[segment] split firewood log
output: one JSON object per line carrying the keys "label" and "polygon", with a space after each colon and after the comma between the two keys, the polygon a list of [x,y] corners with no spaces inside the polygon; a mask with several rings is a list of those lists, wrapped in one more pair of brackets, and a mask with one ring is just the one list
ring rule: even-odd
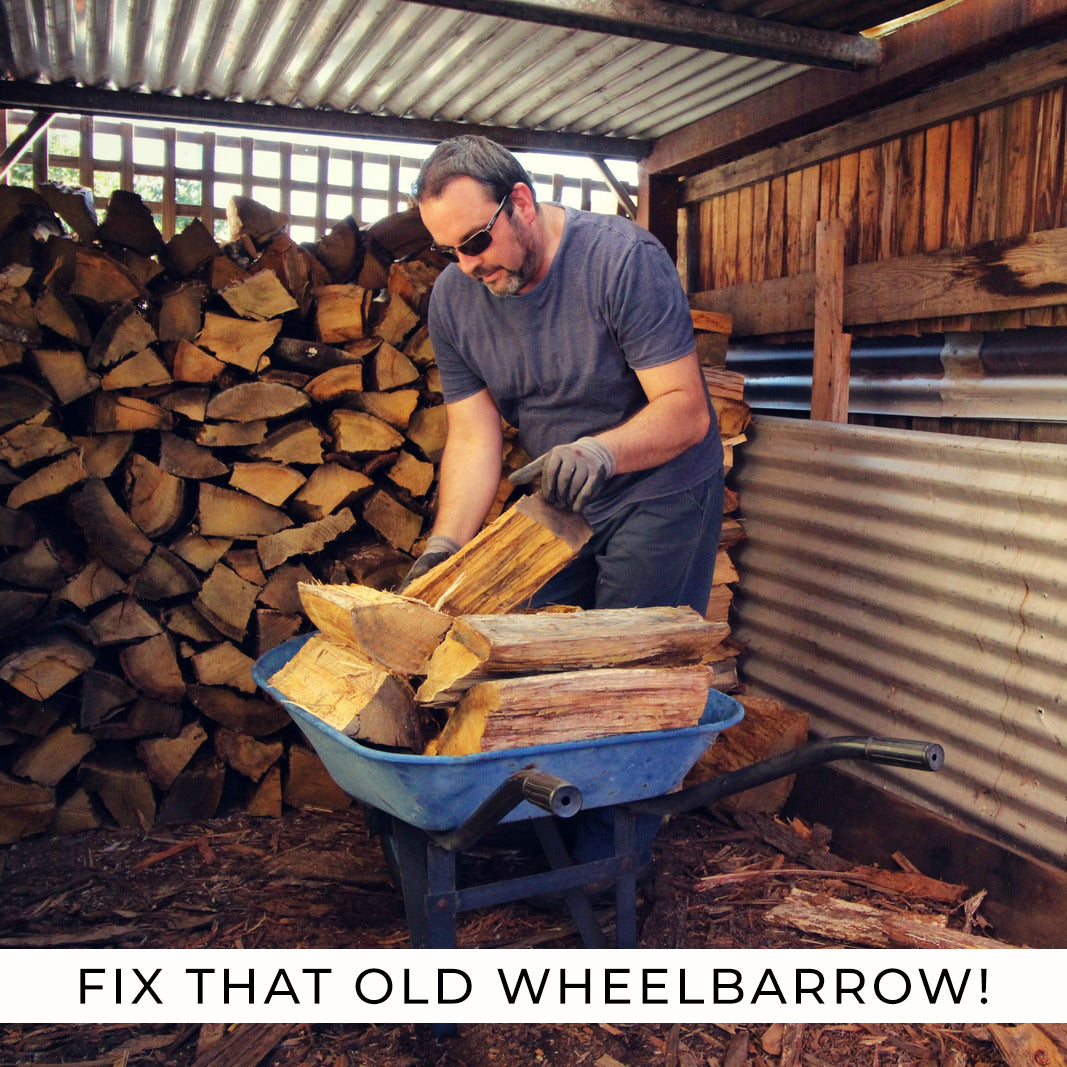
{"label": "split firewood log", "polygon": [[98,227],[94,236],[100,241],[113,243],[149,256],[163,251],[164,243],[150,211],[138,194],[117,188],[110,197],[104,220]]}
{"label": "split firewood log", "polygon": [[76,235],[83,241],[91,241],[97,232],[98,224],[93,191],[82,187],[74,187],[55,182],[44,182],[37,187],[41,196],[52,210],[69,225]]}
{"label": "split firewood log", "polygon": [[443,706],[456,702],[472,686],[491,677],[611,667],[678,666],[708,662],[721,656],[721,642],[728,633],[727,626],[708,622],[688,607],[628,609],[524,614],[469,615],[458,617],[430,658],[425,679],[416,694],[420,702]]}
{"label": "split firewood log", "polygon": [[39,832],[47,827],[52,820],[56,808],[55,789],[33,782],[23,782],[0,772],[0,844],[10,844],[22,837]]}
{"label": "split firewood log", "polygon": [[99,376],[88,370],[83,352],[77,349],[53,348],[34,348],[32,357],[41,374],[55,393],[61,405],[67,405],[96,391],[100,385]]}
{"label": "split firewood log", "polygon": [[512,611],[528,600],[536,590],[574,558],[593,532],[580,515],[552,508],[538,495],[526,496],[480,532],[454,555],[414,580],[405,591],[408,596],[422,600],[436,609],[452,615],[487,614]]}
{"label": "split firewood log", "polygon": [[66,723],[59,726],[44,737],[30,745],[18,756],[12,768],[15,775],[41,785],[55,787],[96,745],[91,735],[77,729],[74,724]]}
{"label": "split firewood log", "polygon": [[696,725],[705,709],[712,673],[705,665],[675,668],[596,669],[486,681],[472,687],[457,704],[440,735],[427,749],[427,754],[460,755],[483,751],[558,743],[646,731],[656,731]]}
{"label": "split firewood log", "polygon": [[320,635],[313,635],[270,680],[271,685],[296,705],[347,735],[369,743],[421,752],[435,724],[427,712],[416,706],[412,689],[405,679],[359,655],[352,647],[340,644]]}
{"label": "split firewood log", "polygon": [[298,309],[298,303],[273,270],[264,269],[239,280],[221,290],[220,295],[238,316],[259,321],[268,320]]}
{"label": "split firewood log", "polygon": [[[281,801],[285,804],[298,809],[305,807],[330,811],[344,811],[351,806],[352,800],[331,777],[315,752],[301,744],[294,744],[289,748],[287,772],[281,784]],[[257,792],[257,803],[269,803],[269,797]]]}
{"label": "split firewood log", "polygon": [[349,508],[341,508],[338,512],[294,528],[258,538],[256,545],[263,568],[268,571],[295,556],[310,555],[320,552],[331,542],[354,526],[357,520]]}
{"label": "split firewood log", "polygon": [[766,920],[774,925],[788,926],[845,944],[874,947],[953,948],[976,948],[999,949],[1013,947],[994,939],[970,934],[948,928],[946,916],[890,911],[865,904],[829,897],[825,894],[799,889],[793,886],[784,901],[766,913]]}
{"label": "split firewood log", "polygon": [[213,742],[216,752],[223,761],[241,774],[255,782],[260,782],[284,755],[284,746],[280,740],[270,741],[259,741],[248,736],[220,726],[214,733]]}
{"label": "split firewood log", "polygon": [[235,640],[241,640],[246,631],[260,587],[254,583],[246,580],[221,561],[213,569],[203,583],[193,603],[197,611],[218,631]]}
{"label": "split firewood log", "polygon": [[404,675],[424,675],[429,659],[453,623],[451,617],[417,600],[359,585],[333,585],[302,581],[298,586],[300,601],[309,619],[324,633],[340,644],[348,645],[369,660]]}
{"label": "split firewood log", "polygon": [[[809,716],[775,699],[741,694],[739,698],[745,709],[745,716],[741,721],[722,733],[713,746],[704,753],[687,775],[684,785],[693,785],[800,747],[808,740]],[[781,811],[792,791],[795,775],[790,775],[719,801],[726,810],[769,813]]]}
{"label": "split firewood log", "polygon": [[152,781],[163,789],[169,789],[174,781],[209,736],[200,722],[191,722],[184,727],[177,736],[149,738],[138,742],[136,750]]}
{"label": "split firewood log", "polygon": [[310,402],[307,396],[303,391],[281,383],[260,380],[237,384],[216,394],[207,405],[206,414],[209,419],[224,421],[251,422],[260,419],[268,419],[291,415],[308,407]]}
{"label": "split firewood log", "polygon": [[155,796],[147,772],[143,766],[134,763],[130,756],[116,755],[104,757],[92,754],[78,766],[78,780],[83,788],[98,797],[119,826],[145,830],[152,826],[156,818],[157,806]]}
{"label": "split firewood log", "polygon": [[6,656],[0,663],[0,679],[33,700],[45,700],[90,668],[95,660],[95,655],[89,647],[61,632],[37,637],[25,648]]}
{"label": "split firewood log", "polygon": [[273,237],[285,231],[289,224],[289,218],[286,214],[271,209],[249,197],[241,196],[232,196],[227,203],[227,221],[231,241],[236,241],[243,235],[247,235],[255,245],[262,247]]}

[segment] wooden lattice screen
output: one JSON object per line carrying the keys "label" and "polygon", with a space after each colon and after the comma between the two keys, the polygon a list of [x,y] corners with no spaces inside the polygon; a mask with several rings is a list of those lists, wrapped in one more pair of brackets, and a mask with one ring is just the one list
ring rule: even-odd
{"label": "wooden lattice screen", "polygon": [[[424,154],[411,146],[371,151],[346,147],[341,139],[286,138],[280,135],[244,136],[231,133],[86,116],[57,116],[7,177],[8,183],[32,186],[51,180],[92,189],[101,207],[116,188],[139,193],[154,213],[165,241],[196,217],[220,237],[225,233],[226,202],[234,194],[249,196],[290,216],[292,237],[299,241],[314,240],[335,223],[350,214],[365,225],[403,207]],[[608,213],[616,211],[615,195],[603,180],[536,171],[532,174],[541,197]],[[0,111],[0,134],[9,145],[30,120],[30,112]]]}

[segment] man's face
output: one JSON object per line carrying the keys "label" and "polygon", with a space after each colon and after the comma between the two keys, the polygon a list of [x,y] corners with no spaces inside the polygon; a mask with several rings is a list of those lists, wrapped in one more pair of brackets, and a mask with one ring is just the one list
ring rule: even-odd
{"label": "man's face", "polygon": [[497,217],[491,229],[492,242],[479,255],[466,255],[457,247],[474,233],[485,228],[499,205],[481,183],[467,176],[451,180],[439,197],[425,200],[419,204],[422,218],[436,244],[456,248],[457,262],[464,273],[481,281],[493,294],[503,297],[514,295],[529,287],[537,275],[539,259],[532,227],[526,220],[522,203],[507,204]]}

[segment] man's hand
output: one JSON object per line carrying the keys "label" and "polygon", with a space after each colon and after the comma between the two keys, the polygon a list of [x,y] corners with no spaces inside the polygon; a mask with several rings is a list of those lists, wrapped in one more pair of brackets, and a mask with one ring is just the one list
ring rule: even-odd
{"label": "man's hand", "polygon": [[460,544],[453,539],[444,535],[432,535],[427,540],[424,551],[415,561],[405,577],[395,591],[400,595],[414,579],[424,574],[438,564],[449,558],[461,548]]}
{"label": "man's hand", "polygon": [[580,512],[599,491],[616,470],[615,456],[607,446],[593,437],[583,437],[572,443],[556,446],[508,477],[516,485],[527,484],[540,476],[542,495],[549,504],[564,509]]}

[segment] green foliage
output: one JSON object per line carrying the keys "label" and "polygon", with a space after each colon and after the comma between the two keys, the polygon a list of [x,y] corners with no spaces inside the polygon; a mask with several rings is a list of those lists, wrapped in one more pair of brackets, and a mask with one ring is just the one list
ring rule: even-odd
{"label": "green foliage", "polygon": [[11,168],[8,179],[10,185],[33,188],[33,171],[32,164],[26,163],[18,163]]}
{"label": "green foliage", "polygon": [[134,174],[133,191],[139,195],[144,201],[158,203],[163,200],[163,180],[161,176],[143,175]]}

